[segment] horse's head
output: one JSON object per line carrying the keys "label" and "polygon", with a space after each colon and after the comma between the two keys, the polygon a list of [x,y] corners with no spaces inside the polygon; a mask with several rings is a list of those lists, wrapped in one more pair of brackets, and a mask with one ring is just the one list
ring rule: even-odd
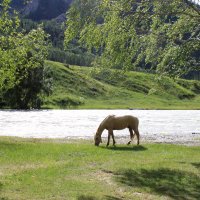
{"label": "horse's head", "polygon": [[96,147],[97,145],[98,147],[100,143],[102,143],[101,135],[98,134],[98,131],[95,135],[94,139]]}

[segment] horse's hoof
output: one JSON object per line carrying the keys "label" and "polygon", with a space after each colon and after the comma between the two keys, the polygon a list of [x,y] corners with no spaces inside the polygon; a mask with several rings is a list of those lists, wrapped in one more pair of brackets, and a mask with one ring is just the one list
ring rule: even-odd
{"label": "horse's hoof", "polygon": [[130,141],[126,144],[129,145],[131,144],[131,141]]}

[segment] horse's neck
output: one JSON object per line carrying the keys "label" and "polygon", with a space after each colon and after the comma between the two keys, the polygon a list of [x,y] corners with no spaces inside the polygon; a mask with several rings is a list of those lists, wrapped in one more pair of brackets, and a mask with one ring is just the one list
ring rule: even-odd
{"label": "horse's neck", "polygon": [[97,130],[99,136],[100,135],[101,136],[105,128],[101,123]]}

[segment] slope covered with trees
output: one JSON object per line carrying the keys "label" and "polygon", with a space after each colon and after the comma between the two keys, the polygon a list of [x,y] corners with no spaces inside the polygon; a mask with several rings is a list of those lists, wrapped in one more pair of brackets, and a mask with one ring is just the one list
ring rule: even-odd
{"label": "slope covered with trees", "polygon": [[64,43],[64,32],[66,28],[65,24],[66,18],[66,12],[71,4],[72,0],[52,0],[48,1],[42,0],[34,0],[27,3],[23,0],[19,1],[13,0],[11,4],[11,8],[17,10],[20,14],[20,25],[21,31],[29,32],[30,31],[37,28],[38,24],[42,24],[44,30],[49,36],[49,40],[51,44],[48,49],[48,59],[55,61],[71,64],[80,65],[91,65],[92,60],[93,62],[94,55],[85,51],[84,49],[72,44],[73,49],[64,50],[63,41]]}

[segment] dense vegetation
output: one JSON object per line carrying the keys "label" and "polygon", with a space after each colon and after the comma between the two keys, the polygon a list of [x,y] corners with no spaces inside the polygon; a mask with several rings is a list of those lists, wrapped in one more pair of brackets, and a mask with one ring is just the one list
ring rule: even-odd
{"label": "dense vegetation", "polygon": [[[74,0],[72,6],[67,14],[67,19],[62,15],[55,19],[43,21],[36,21],[45,18],[44,5],[48,5],[50,9],[55,8],[51,18],[64,11],[57,9],[64,1],[38,1],[37,10],[35,15],[39,17],[35,22],[22,15],[18,16],[10,7],[11,0],[2,0],[0,18],[0,108],[6,108],[25,109],[47,107],[67,108],[71,107],[102,108],[186,108],[199,108],[198,104],[199,82],[177,82],[178,78],[173,80],[161,75],[191,77],[195,73],[198,80],[200,46],[199,39],[199,7],[186,1],[181,0],[161,2],[156,0],[152,1],[136,1],[82,0]],[[73,65],[86,66],[94,66],[99,68],[80,68],[74,67],[74,71],[60,64],[48,62],[44,64],[46,59]],[[133,73],[133,70],[152,72],[159,75]],[[16,8],[22,7],[22,1],[13,1],[12,5]],[[65,5],[69,5],[72,1],[65,1]],[[111,93],[113,99],[108,98]],[[142,99],[146,98],[146,104]],[[114,67],[114,71],[109,69]],[[146,81],[146,78],[152,81]],[[63,43],[65,38],[65,46]]]}
{"label": "dense vegetation", "polygon": [[81,48],[73,43],[71,44],[69,49],[64,49],[64,44],[63,46],[64,40],[64,32],[66,27],[65,26],[63,21],[67,19],[64,17],[65,18],[60,21],[56,19],[48,20],[43,20],[39,22],[36,22],[31,19],[23,18],[21,19],[20,28],[20,29],[25,31],[27,33],[31,31],[32,29],[36,29],[38,26],[38,24],[42,24],[44,30],[49,36],[49,40],[51,44],[48,49],[48,59],[54,61],[76,65],[85,66],[90,66],[92,62],[94,59],[95,55],[86,51],[84,48]]}
{"label": "dense vegetation", "polygon": [[159,73],[177,77],[187,73],[193,70],[200,70],[200,42],[199,38],[200,34],[199,28],[200,12],[199,8],[193,5],[190,1],[176,0],[168,0],[164,1],[156,0],[139,1],[131,0],[120,0],[116,1],[110,0],[88,0],[84,1],[80,0],[75,0],[67,15],[67,29],[65,33],[65,38],[66,46],[72,40],[77,39],[79,44],[93,52],[98,52],[100,57],[97,61],[101,66],[128,69],[134,69],[137,67],[145,69],[152,69]]}
{"label": "dense vegetation", "polygon": [[6,138],[0,137],[0,161],[1,165],[0,182],[0,199],[5,200],[14,199],[27,200],[25,199],[33,200],[37,199],[50,200],[56,199],[61,200],[67,199],[70,200],[108,200],[153,199],[157,200],[168,199],[198,199],[200,195],[200,147],[191,147],[161,144],[143,144],[140,146],[127,146],[118,144],[116,148],[111,147],[107,148],[103,145],[98,148],[94,146],[93,141],[69,141],[66,143],[59,143],[49,140]]}
{"label": "dense vegetation", "polygon": [[43,91],[48,93],[50,91],[48,87],[48,82],[45,75],[46,75],[44,67],[44,61],[47,55],[47,37],[45,33],[41,27],[32,30],[28,33],[18,31],[20,24],[20,20],[16,14],[10,15],[9,8],[10,0],[4,0],[1,5],[0,22],[0,106],[18,109],[40,108],[41,104],[41,92]]}
{"label": "dense vegetation", "polygon": [[[37,108],[77,108],[174,109],[200,109],[200,81],[179,79],[178,76],[199,70],[200,29],[199,22],[200,17],[199,8],[186,0],[169,0],[163,1],[153,0],[75,0],[67,16],[66,26],[60,17],[51,21],[35,22],[29,19],[20,19],[17,13],[9,9],[11,0],[0,0],[0,108],[28,109]],[[19,199],[67,199],[90,200],[151,199],[198,199],[200,195],[200,148],[161,144],[144,144],[137,146],[127,146],[119,144],[115,147],[106,148],[103,144],[98,148],[94,146],[93,141],[74,141],[47,140],[0,137],[0,200]],[[49,19],[66,9],[62,4],[68,0],[40,0],[38,9],[28,16],[35,20]],[[22,6],[23,0],[15,1],[14,7],[18,8]],[[46,5],[50,6],[49,13],[45,11]],[[47,58],[56,61],[64,62],[62,63],[47,61]],[[141,71],[154,73],[135,72],[135,69]],[[93,63],[95,67],[87,67]],[[77,64],[81,66],[74,66],[68,64]],[[63,42],[65,37],[65,47]]]}
{"label": "dense vegetation", "polygon": [[52,94],[45,100],[44,108],[123,108],[164,109],[199,109],[200,107],[199,100],[200,102],[200,81],[177,79],[174,80],[167,77],[161,77],[154,74],[150,74],[138,72],[124,72],[120,70],[105,69],[101,70],[97,68],[89,67],[71,66],[55,62],[47,61],[45,65],[52,74],[54,81]]}

